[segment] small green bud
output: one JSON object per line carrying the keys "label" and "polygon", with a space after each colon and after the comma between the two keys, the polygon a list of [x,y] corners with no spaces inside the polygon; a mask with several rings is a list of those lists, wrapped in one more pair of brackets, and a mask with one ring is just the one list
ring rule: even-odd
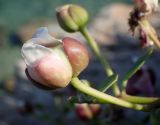
{"label": "small green bud", "polygon": [[88,15],[87,11],[83,8],[77,5],[76,5],[68,4],[70,5],[65,5],[61,7],[60,6],[57,10],[57,18],[60,25],[65,31],[70,32],[74,32],[78,31],[85,26],[88,21]]}

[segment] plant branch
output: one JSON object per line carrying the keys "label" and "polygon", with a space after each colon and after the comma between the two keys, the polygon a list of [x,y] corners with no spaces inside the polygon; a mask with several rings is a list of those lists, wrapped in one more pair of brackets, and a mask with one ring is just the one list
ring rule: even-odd
{"label": "plant branch", "polygon": [[124,100],[132,103],[141,104],[147,104],[160,103],[160,98],[156,97],[143,97],[133,96],[125,94],[122,94],[122,96],[120,98]]}
{"label": "plant branch", "polygon": [[133,109],[138,110],[145,110],[145,106],[138,104],[133,104],[131,103],[120,99],[104,93],[99,91],[95,89],[85,85],[76,77],[75,77],[73,78],[72,78],[71,82],[72,86],[76,88],[77,90],[90,96],[95,98],[96,99],[100,102],[105,103],[109,103],[117,105],[124,107]]}

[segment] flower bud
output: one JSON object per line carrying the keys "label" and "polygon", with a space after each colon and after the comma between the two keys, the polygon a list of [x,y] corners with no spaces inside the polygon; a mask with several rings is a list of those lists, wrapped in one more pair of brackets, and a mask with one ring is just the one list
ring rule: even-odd
{"label": "flower bud", "polygon": [[66,54],[69,60],[72,67],[74,77],[75,76],[76,76],[80,74],[87,66],[89,62],[89,57],[88,52],[84,46],[85,45],[83,45],[78,41],[74,39],[67,37],[62,40],[63,41],[63,45],[64,51]]}
{"label": "flower bud", "polygon": [[95,117],[95,115],[96,117],[100,110],[100,105],[98,104],[90,104],[84,103],[82,104],[76,104],[75,107],[75,112],[78,117],[79,118],[83,120],[89,120]]}
{"label": "flower bud", "polygon": [[75,76],[79,75],[87,66],[89,61],[89,58],[88,53],[85,47],[78,41],[74,39],[70,38],[65,38],[61,41],[56,39],[50,35],[47,29],[48,28],[41,27],[43,28],[39,28],[33,36],[33,38],[29,40],[23,45],[22,50],[22,55],[24,59],[27,66],[26,73],[27,77],[37,86],[41,88],[47,89],[51,89],[62,88],[67,86],[71,80],[72,77]]}
{"label": "flower bud", "polygon": [[[61,41],[56,39],[49,34],[48,35],[48,30],[45,28],[41,28],[37,30],[38,31],[34,34],[33,38],[25,43],[22,48],[22,55],[27,65],[27,75],[37,83],[41,85],[39,86],[44,86],[47,88],[51,88],[53,89],[66,87],[70,81],[72,76],[72,68],[69,62],[67,57],[60,47]],[[46,44],[46,46],[50,45],[52,48],[53,49],[45,47]]]}
{"label": "flower bud", "polygon": [[89,107],[92,112],[93,116],[97,116],[95,115],[99,114],[100,110],[100,105],[98,104],[89,104]]}
{"label": "flower bud", "polygon": [[57,18],[60,25],[65,31],[70,32],[74,32],[78,31],[85,26],[88,21],[88,15],[87,11],[83,8],[77,5],[68,4],[58,8],[57,11]]}

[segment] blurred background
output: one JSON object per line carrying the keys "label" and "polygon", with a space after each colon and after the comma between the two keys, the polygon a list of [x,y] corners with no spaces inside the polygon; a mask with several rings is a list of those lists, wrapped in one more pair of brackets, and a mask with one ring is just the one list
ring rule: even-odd
{"label": "blurred background", "polygon": [[[80,0],[13,0],[15,1],[7,0],[0,0],[0,125],[29,125],[33,124],[44,125],[66,125],[74,123],[78,125],[96,124],[101,125],[105,124],[122,125],[129,124],[138,125],[142,123],[145,125],[149,125],[149,117],[147,113],[145,113],[128,110],[124,113],[124,109],[118,108],[112,110],[105,105],[100,107],[104,110],[98,117],[94,123],[91,121],[82,121],[76,114],[74,107],[69,105],[66,101],[70,95],[72,95],[76,92],[70,86],[65,89],[53,92],[39,89],[34,86],[29,82],[24,73],[25,65],[21,57],[21,53],[20,52],[22,44],[29,39],[38,27],[47,26],[53,33],[55,37],[62,38],[65,36],[71,36],[81,40],[85,45],[85,41],[80,34],[69,34],[63,31],[58,25],[56,18],[56,13],[55,11],[56,7],[69,3],[72,3],[80,5],[87,9],[90,15],[90,19],[88,26],[89,31],[101,47],[104,55],[109,61],[116,73],[120,74],[120,79],[139,56],[143,55],[144,51],[140,47],[138,40],[132,37],[128,32],[128,27],[127,23],[131,9],[132,11],[132,1],[130,0]],[[142,93],[139,94],[147,96],[156,96],[160,95],[158,89],[160,85],[156,84],[160,81],[159,65],[160,61],[159,54],[156,50],[151,58],[140,72],[141,81],[138,80],[141,86],[145,85],[147,79],[148,91],[139,89]],[[97,86],[97,83],[103,82],[106,78],[104,74],[103,69],[90,51],[91,60],[89,67],[79,76],[83,79],[87,79],[94,83],[93,86]],[[159,33],[160,31],[159,10],[150,20]],[[132,118],[135,114],[139,116],[136,120]],[[129,90],[131,94],[135,95],[134,90]],[[143,73],[148,73],[147,78]]]}

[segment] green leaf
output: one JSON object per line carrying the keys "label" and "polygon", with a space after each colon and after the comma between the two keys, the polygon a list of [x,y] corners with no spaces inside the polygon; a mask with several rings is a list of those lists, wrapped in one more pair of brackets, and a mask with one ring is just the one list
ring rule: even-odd
{"label": "green leaf", "polygon": [[128,79],[132,77],[131,76],[135,74],[144,64],[148,58],[149,58],[153,51],[153,49],[151,46],[149,49],[148,47],[146,54],[138,59],[134,65],[130,68],[124,76],[123,80],[122,81],[122,89],[125,90],[127,83]]}
{"label": "green leaf", "polygon": [[116,74],[114,74],[109,77],[108,78],[105,82],[102,83],[100,88],[98,90],[102,92],[106,92],[111,86],[112,88],[112,84],[113,86],[115,82],[116,83],[118,79],[118,75]]}

